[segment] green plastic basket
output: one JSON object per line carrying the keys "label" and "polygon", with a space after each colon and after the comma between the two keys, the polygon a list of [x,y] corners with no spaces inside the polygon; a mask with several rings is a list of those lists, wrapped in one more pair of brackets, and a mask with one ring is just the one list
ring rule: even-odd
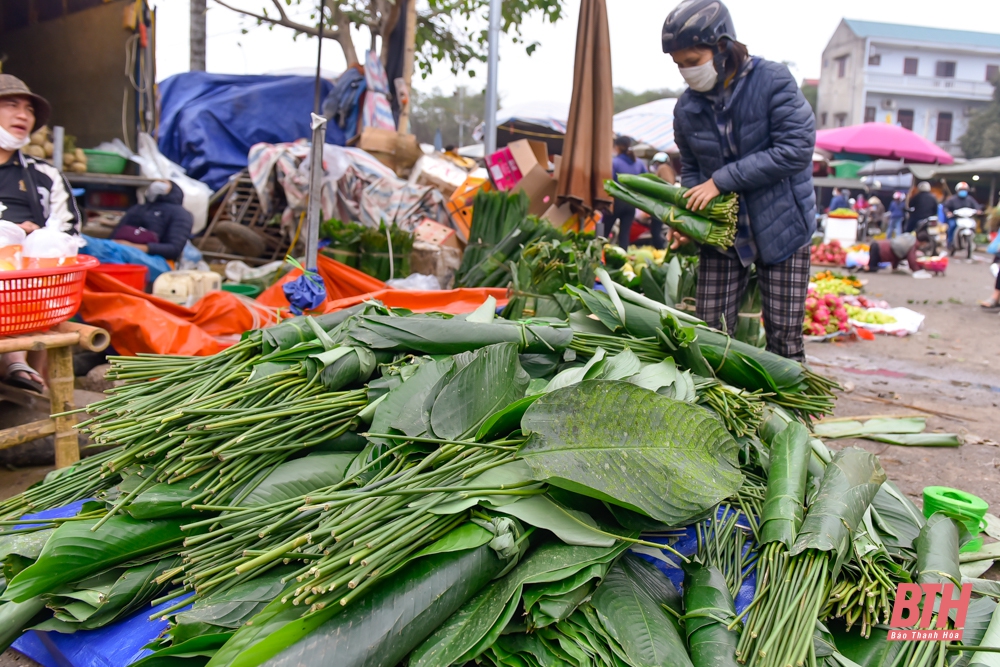
{"label": "green plastic basket", "polygon": [[87,170],[89,173],[122,174],[127,164],[127,158],[115,153],[108,152],[89,149],[84,149],[84,152],[87,157]]}
{"label": "green plastic basket", "polygon": [[924,515],[928,517],[937,512],[943,513],[964,524],[974,538],[960,549],[963,554],[977,551],[982,548],[983,541],[980,535],[985,525],[985,515],[989,508],[988,504],[979,497],[961,490],[942,486],[930,486],[923,489],[924,504],[923,509]]}
{"label": "green plastic basket", "polygon": [[237,294],[251,298],[255,298],[263,291],[260,287],[253,285],[238,283],[226,283],[222,285],[222,290],[232,293]]}

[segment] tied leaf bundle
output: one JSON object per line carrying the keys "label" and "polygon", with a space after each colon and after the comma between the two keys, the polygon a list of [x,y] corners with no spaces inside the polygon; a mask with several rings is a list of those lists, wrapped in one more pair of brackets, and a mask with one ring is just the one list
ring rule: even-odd
{"label": "tied leaf bundle", "polygon": [[534,242],[523,249],[516,263],[512,263],[510,299],[501,316],[508,319],[521,319],[525,317],[554,317],[565,320],[575,308],[575,301],[561,290],[564,285],[592,285],[595,279],[595,272],[601,261],[601,240],[585,235],[572,235],[564,241],[548,240]]}
{"label": "tied leaf bundle", "polygon": [[456,272],[456,286],[471,286],[475,284],[466,281],[465,276],[475,267],[492,253],[493,249],[528,220],[528,196],[522,191],[511,194],[501,191],[481,191],[474,196],[469,243],[465,250],[460,267]]}
{"label": "tied leaf bundle", "polygon": [[[653,174],[646,173],[641,175],[624,174],[619,177],[619,182],[625,186],[637,192],[671,204],[677,207],[693,212],[689,207],[686,194],[689,189],[682,186],[670,184]],[[725,193],[713,198],[706,207],[697,213],[713,221],[725,224],[735,224],[737,221],[739,205],[737,193]]]}
{"label": "tied leaf bundle", "polygon": [[338,261],[354,268],[358,267],[361,242],[362,236],[366,228],[357,222],[343,222],[337,219],[331,219],[321,223],[320,232],[320,238],[330,242],[323,250],[323,254],[327,255]]}
{"label": "tied leaf bundle", "polygon": [[706,218],[664,201],[645,195],[608,179],[604,184],[605,190],[612,197],[644,211],[697,242],[715,246],[722,249],[730,248],[735,240],[736,223],[722,223]]}
{"label": "tied leaf bundle", "polygon": [[[532,216],[524,219],[513,229],[495,244],[481,247],[473,256],[478,257],[478,261],[466,267],[463,257],[463,267],[456,275],[456,287],[506,287],[511,279],[512,265],[517,262],[523,249],[539,241],[562,240],[562,233],[547,222]],[[467,248],[465,257],[470,257]]]}
{"label": "tied leaf bundle", "polygon": [[394,224],[387,227],[384,221],[382,221],[377,229],[365,227],[360,236],[360,249],[361,255],[358,267],[364,273],[384,281],[394,278],[403,278],[410,274],[410,258],[413,242],[413,235]]}

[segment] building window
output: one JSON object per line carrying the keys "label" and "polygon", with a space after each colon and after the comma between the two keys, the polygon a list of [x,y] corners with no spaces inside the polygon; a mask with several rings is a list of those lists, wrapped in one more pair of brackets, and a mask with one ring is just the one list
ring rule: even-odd
{"label": "building window", "polygon": [[903,75],[917,75],[918,69],[918,58],[904,58],[904,64]]}
{"label": "building window", "polygon": [[946,78],[954,78],[956,69],[956,61],[937,61],[936,65],[935,74],[937,77]]}
{"label": "building window", "polygon": [[865,109],[864,122],[868,123],[871,122],[875,122],[876,118],[876,107],[872,106],[867,106]]}
{"label": "building window", "polygon": [[869,55],[868,64],[870,66],[880,66],[881,62],[881,58],[880,54],[873,53]]}
{"label": "building window", "polygon": [[986,67],[986,81],[993,82],[997,79],[1000,74],[1000,64],[988,64]]}
{"label": "building window", "polygon": [[846,126],[847,114],[845,113],[837,113],[834,117],[836,127],[842,127]]}
{"label": "building window", "polygon": [[835,59],[837,67],[837,78],[844,78],[846,74],[846,65],[848,56],[842,56]]}
{"label": "building window", "polygon": [[900,126],[912,131],[914,123],[914,111],[907,109],[900,109],[897,114],[897,121]]}
{"label": "building window", "polygon": [[828,113],[826,112],[822,112],[820,118],[821,126],[824,127],[827,125],[828,117]]}
{"label": "building window", "polygon": [[952,134],[952,125],[953,115],[949,112],[940,112],[938,116],[936,137],[936,141],[941,142],[951,142]]}

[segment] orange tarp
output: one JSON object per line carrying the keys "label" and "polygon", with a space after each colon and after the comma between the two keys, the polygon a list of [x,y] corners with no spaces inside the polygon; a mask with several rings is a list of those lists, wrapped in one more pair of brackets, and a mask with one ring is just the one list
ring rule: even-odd
{"label": "orange tarp", "polygon": [[507,305],[507,290],[496,288],[461,288],[452,290],[430,291],[385,289],[367,294],[341,299],[327,303],[324,313],[329,313],[356,305],[370,299],[378,299],[388,307],[405,308],[418,312],[440,312],[452,314],[459,314],[471,312],[481,305],[488,296],[495,296],[498,306]]}
{"label": "orange tarp", "polygon": [[[385,283],[368,275],[325,256],[319,254],[317,270],[324,280],[327,293],[326,299],[319,309],[324,309],[330,302],[346,298],[386,289]],[[294,269],[256,298],[258,302],[270,306],[287,310],[290,305],[283,292],[282,285],[303,275],[300,270]]]}

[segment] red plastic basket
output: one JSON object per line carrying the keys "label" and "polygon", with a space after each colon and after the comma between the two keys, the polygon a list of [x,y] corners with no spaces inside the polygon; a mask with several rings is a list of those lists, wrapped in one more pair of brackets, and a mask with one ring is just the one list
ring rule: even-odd
{"label": "red plastic basket", "polygon": [[81,303],[87,269],[98,266],[98,260],[90,256],[79,255],[75,264],[51,268],[8,271],[0,272],[0,336],[8,336],[47,330],[75,315]]}
{"label": "red plastic basket", "polygon": [[145,291],[147,272],[148,274],[148,267],[138,264],[102,264],[90,270],[96,273],[101,273],[110,276],[127,285],[139,291]]}

